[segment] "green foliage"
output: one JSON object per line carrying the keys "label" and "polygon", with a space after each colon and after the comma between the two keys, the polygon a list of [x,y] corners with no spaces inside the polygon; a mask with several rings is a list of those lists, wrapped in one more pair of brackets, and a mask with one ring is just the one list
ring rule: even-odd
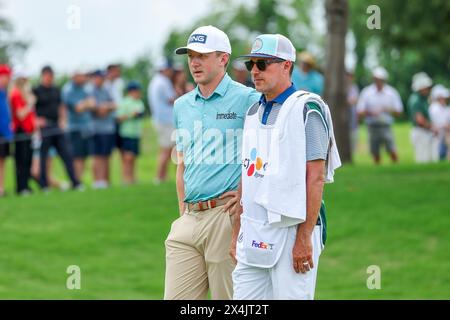
{"label": "green foliage", "polygon": [[[371,46],[375,47],[380,64],[386,67],[390,74],[389,82],[399,90],[404,102],[411,91],[410,87],[412,75],[420,71],[425,71],[433,78],[434,82],[449,86],[450,62],[449,56],[450,48],[450,26],[449,22],[450,14],[450,3],[445,0],[419,0],[415,1],[399,0],[392,1],[388,0],[350,0],[350,25],[357,41],[356,52],[359,61],[357,76],[359,82],[365,84],[369,82],[370,75],[364,72],[362,64],[366,55],[366,49]],[[381,29],[369,30],[366,26],[366,22],[369,16],[366,12],[368,5],[379,5],[381,12]]]}
{"label": "green foliage", "polygon": [[286,35],[292,39],[295,46],[299,49],[304,48],[305,40],[310,29],[309,6],[312,2],[304,0],[257,0],[254,6],[218,1],[213,2],[211,14],[200,19],[185,29],[181,30],[173,30],[170,34],[165,44],[164,49],[165,54],[170,56],[176,48],[186,44],[189,34],[197,27],[210,24],[216,26],[225,32],[229,37],[232,48],[232,59],[249,51],[253,40],[258,34],[267,33],[280,33]]}
{"label": "green foliage", "polygon": [[12,58],[20,58],[30,45],[30,41],[27,41],[14,39],[14,29],[11,23],[5,18],[0,15],[0,64],[5,63],[11,63]]}
{"label": "green foliage", "polygon": [[[350,13],[349,31],[354,34],[356,41],[355,53],[357,58],[356,78],[359,85],[364,86],[371,82],[370,70],[366,70],[364,63],[369,48],[374,49],[379,63],[387,68],[390,74],[389,82],[398,89],[405,102],[411,91],[410,87],[412,75],[420,71],[425,71],[438,83],[449,85],[450,63],[449,55],[450,49],[450,25],[448,21],[450,14],[450,3],[445,0],[420,0],[416,1],[398,0],[349,0]],[[323,6],[325,1],[319,0],[308,1],[304,0],[285,1],[281,0],[258,0],[251,6],[231,2],[224,5],[222,1],[214,1],[210,14],[200,19],[185,29],[172,31],[164,47],[164,52],[168,55],[172,55],[175,48],[185,44],[190,32],[200,25],[211,24],[218,26],[228,34],[233,48],[232,59],[248,51],[253,38],[259,33],[281,33],[289,36],[298,50],[304,49],[307,43],[313,42],[323,48],[324,35],[315,33],[315,29],[312,25],[314,20],[323,18],[312,14],[311,9],[315,6]],[[371,5],[379,5],[381,12],[381,30],[371,30],[366,27],[369,16],[366,9]]]}

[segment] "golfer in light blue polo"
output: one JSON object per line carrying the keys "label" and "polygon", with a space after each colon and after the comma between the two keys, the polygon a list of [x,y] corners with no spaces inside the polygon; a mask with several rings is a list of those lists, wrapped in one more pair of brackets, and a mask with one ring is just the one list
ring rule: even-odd
{"label": "golfer in light blue polo", "polygon": [[197,87],[174,102],[174,125],[177,134],[176,140],[178,159],[176,179],[180,216],[172,225],[170,232],[166,241],[166,262],[165,299],[206,299],[209,289],[212,299],[232,299],[232,283],[231,274],[235,265],[229,254],[232,229],[232,221],[228,209],[238,202],[236,190],[240,179],[241,171],[240,143],[245,114],[249,108],[259,100],[259,94],[251,88],[246,87],[232,80],[226,72],[231,52],[230,41],[224,32],[212,26],[204,26],[196,29],[190,36],[186,47],[178,48],[175,53],[188,55],[189,68]]}

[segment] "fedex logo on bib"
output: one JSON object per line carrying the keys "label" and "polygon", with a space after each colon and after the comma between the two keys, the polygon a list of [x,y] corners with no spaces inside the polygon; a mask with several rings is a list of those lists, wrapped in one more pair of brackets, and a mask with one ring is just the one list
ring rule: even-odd
{"label": "fedex logo on bib", "polygon": [[207,36],[208,35],[200,34],[193,34],[189,39],[188,44],[193,43],[200,43],[204,44],[206,42]]}
{"label": "fedex logo on bib", "polygon": [[267,243],[260,241],[262,242],[256,242],[254,239],[252,242],[252,247],[253,247],[266,250],[273,250],[273,248],[274,244],[271,244]]}

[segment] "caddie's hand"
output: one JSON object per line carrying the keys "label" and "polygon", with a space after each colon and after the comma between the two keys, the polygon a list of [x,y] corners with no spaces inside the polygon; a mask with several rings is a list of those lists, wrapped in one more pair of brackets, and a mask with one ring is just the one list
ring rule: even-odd
{"label": "caddie's hand", "polygon": [[301,233],[297,235],[295,244],[293,250],[293,267],[296,273],[305,273],[309,271],[314,267],[312,257],[312,248],[311,235]]}
{"label": "caddie's hand", "polygon": [[240,199],[239,198],[238,191],[228,191],[220,196],[219,199],[223,199],[229,197],[230,197],[230,200],[226,203],[224,207],[224,211],[228,211],[237,203],[239,204]]}

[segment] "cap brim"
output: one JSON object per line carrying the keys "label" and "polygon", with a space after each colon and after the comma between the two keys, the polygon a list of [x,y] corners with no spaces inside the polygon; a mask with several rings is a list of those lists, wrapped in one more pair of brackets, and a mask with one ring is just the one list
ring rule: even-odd
{"label": "cap brim", "polygon": [[30,78],[29,75],[25,74],[18,74],[14,75],[14,78],[17,79],[28,79]]}
{"label": "cap brim", "polygon": [[187,47],[182,47],[178,48],[174,51],[176,55],[177,54],[180,55],[187,54]]}
{"label": "cap brim", "polygon": [[237,59],[241,59],[256,58],[260,58],[277,59],[283,59],[276,56],[265,54],[253,53],[251,54],[243,55],[238,57]]}
{"label": "cap brim", "polygon": [[187,54],[188,50],[191,50],[200,53],[208,53],[215,52],[216,50],[208,48],[206,48],[202,45],[199,45],[194,43],[185,47],[181,47],[176,49],[174,53],[180,55]]}

